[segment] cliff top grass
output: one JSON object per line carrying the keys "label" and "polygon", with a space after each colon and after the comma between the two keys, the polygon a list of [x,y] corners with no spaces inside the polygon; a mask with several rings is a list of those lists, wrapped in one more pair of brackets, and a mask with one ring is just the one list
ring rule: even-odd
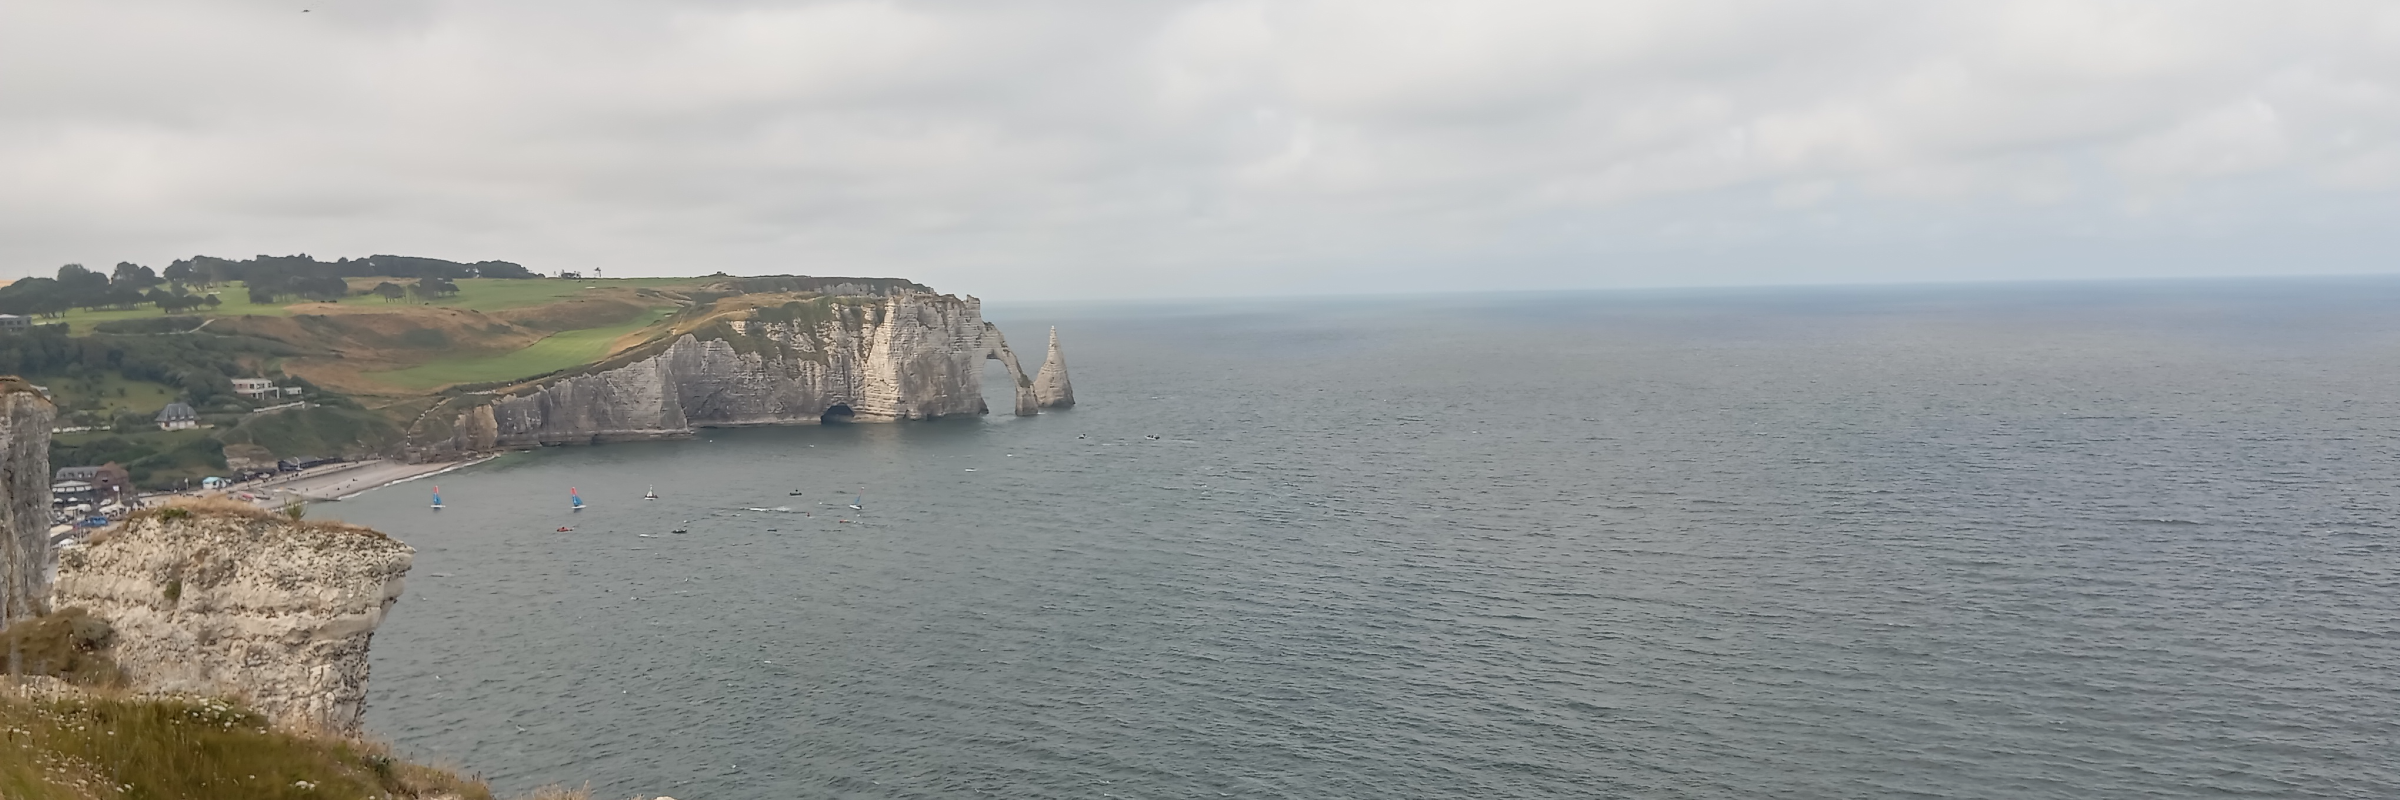
{"label": "cliff top grass", "polygon": [[[309,520],[302,516],[293,516],[292,506],[275,509],[263,508],[253,504],[217,497],[178,497],[169,497],[162,506],[136,511],[120,525],[147,519],[179,520],[216,518],[274,522],[312,530],[366,535],[381,539],[389,539],[388,535],[373,529],[336,520]],[[93,544],[105,543],[117,527],[101,530],[87,540]]]}
{"label": "cliff top grass", "polygon": [[396,759],[383,744],[274,728],[261,716],[237,704],[219,700],[147,698],[115,693],[67,692],[38,697],[0,691],[0,727],[9,734],[0,740],[0,796],[16,800],[97,800],[101,798],[179,798],[185,800],[307,800],[367,797],[493,799],[491,791],[482,781]]}
{"label": "cliff top grass", "polygon": [[499,382],[534,377],[600,360],[626,345],[621,340],[652,327],[672,313],[673,308],[652,308],[631,320],[613,325],[555,333],[514,352],[477,358],[441,359],[405,369],[368,373],[365,377],[392,386],[415,390],[429,390],[452,385]]}

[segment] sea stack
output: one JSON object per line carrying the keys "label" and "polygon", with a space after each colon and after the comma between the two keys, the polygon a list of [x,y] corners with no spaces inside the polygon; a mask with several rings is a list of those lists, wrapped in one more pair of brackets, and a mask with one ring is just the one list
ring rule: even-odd
{"label": "sea stack", "polygon": [[1039,408],[1068,408],[1075,404],[1072,387],[1060,347],[1056,327],[1052,326],[1050,333],[1048,353],[1034,380],[1034,395]]}
{"label": "sea stack", "polygon": [[47,612],[51,491],[48,450],[57,409],[39,389],[15,376],[0,376],[0,623]]}

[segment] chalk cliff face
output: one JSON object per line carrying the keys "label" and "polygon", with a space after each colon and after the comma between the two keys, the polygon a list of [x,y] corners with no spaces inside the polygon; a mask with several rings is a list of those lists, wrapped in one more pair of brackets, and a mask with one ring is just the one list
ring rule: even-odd
{"label": "chalk cliff face", "polygon": [[134,685],[143,690],[248,697],[259,711],[281,723],[338,731],[356,730],[365,707],[371,634],[400,595],[414,550],[369,529],[232,513],[171,509],[137,517],[94,541],[60,552],[53,604],[59,607],[81,607],[110,622],[116,633],[112,655]]}
{"label": "chalk cliff face", "polygon": [[47,610],[51,487],[48,451],[56,411],[54,405],[29,384],[15,377],[0,377],[0,622],[41,614]]}
{"label": "chalk cliff face", "polygon": [[1033,387],[1037,404],[1041,408],[1068,408],[1075,404],[1072,388],[1059,344],[1057,331],[1054,326],[1050,332],[1049,348],[1044,362],[1035,378]]}
{"label": "chalk cliff face", "polygon": [[844,298],[821,297],[757,306],[704,319],[673,338],[625,354],[582,373],[552,378],[499,395],[464,398],[428,414],[439,421],[410,432],[411,455],[426,458],[496,448],[682,436],[696,428],[853,420],[875,422],[987,413],[981,384],[984,359],[1001,360],[1015,384],[1015,414],[1038,414],[1033,385],[998,329],[981,319],[979,300],[899,289],[883,295]]}

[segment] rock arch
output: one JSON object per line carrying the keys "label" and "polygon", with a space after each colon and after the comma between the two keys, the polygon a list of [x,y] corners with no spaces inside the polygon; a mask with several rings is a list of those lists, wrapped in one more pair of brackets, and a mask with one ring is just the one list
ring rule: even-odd
{"label": "rock arch", "polygon": [[1002,361],[1012,380],[1016,401],[1015,416],[1036,416],[1039,412],[1032,380],[1022,369],[1017,357],[1009,348],[1004,337],[995,325],[988,322],[983,324],[983,336],[980,344],[985,359]]}

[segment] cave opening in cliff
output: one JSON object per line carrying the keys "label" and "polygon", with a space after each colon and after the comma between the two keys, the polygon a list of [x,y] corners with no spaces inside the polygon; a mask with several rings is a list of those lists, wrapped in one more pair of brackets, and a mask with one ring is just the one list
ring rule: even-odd
{"label": "cave opening in cliff", "polygon": [[821,424],[833,424],[850,422],[854,417],[854,412],[851,407],[846,404],[837,403],[826,410],[820,417]]}

